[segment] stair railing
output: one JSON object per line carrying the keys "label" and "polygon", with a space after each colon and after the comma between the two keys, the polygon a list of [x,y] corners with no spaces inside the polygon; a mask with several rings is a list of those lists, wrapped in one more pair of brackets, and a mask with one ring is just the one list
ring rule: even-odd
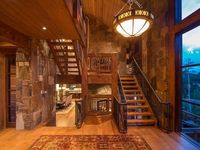
{"label": "stair railing", "polygon": [[114,119],[118,128],[118,129],[120,133],[127,133],[127,105],[125,97],[123,90],[121,81],[118,75],[118,96],[115,96],[114,99],[113,103],[114,107],[113,116],[114,114]]}
{"label": "stair railing", "polygon": [[134,73],[142,89],[144,94],[148,101],[154,113],[156,118],[157,118],[157,123],[158,127],[165,131],[166,132],[170,132],[172,127],[171,126],[171,106],[170,102],[162,102],[162,101],[157,95],[155,91],[148,80],[144,73],[140,67],[135,59],[133,58],[132,62],[132,66],[134,71]]}
{"label": "stair railing", "polygon": [[75,103],[75,124],[77,128],[81,128],[83,121],[85,117],[85,110],[84,112],[85,108],[85,100],[81,99],[80,100],[76,100]]}

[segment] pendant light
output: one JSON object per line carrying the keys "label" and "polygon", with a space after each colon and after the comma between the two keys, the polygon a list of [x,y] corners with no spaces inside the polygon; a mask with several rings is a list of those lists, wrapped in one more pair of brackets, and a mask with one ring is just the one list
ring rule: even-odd
{"label": "pendant light", "polygon": [[[127,2],[117,14],[115,15],[113,24],[115,31],[124,37],[129,38],[137,37],[141,35],[146,31],[152,27],[154,17],[152,13],[150,11],[143,9],[142,5],[136,0],[127,0]],[[136,4],[138,7],[138,9],[133,9],[133,4]],[[128,10],[127,8],[128,6]]]}

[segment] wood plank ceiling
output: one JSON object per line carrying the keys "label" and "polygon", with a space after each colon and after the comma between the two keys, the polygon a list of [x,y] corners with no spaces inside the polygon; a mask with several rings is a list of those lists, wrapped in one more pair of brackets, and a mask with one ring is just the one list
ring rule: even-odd
{"label": "wood plank ceiling", "polygon": [[[82,0],[84,8],[84,12],[88,15],[91,15],[96,17],[105,24],[109,26],[111,30],[112,28],[113,30],[113,21],[114,17],[124,5],[127,1],[128,0]],[[149,0],[138,0],[139,3],[145,8],[147,4],[148,1],[149,3]],[[138,9],[138,6],[134,4],[133,7]]]}
{"label": "wood plank ceiling", "polygon": [[[20,32],[31,37],[33,37],[43,39],[69,38],[74,39],[78,39],[78,34],[75,28],[69,12],[67,8],[64,0],[1,0],[0,5],[0,21],[6,24]],[[42,26],[48,27],[46,31],[42,30]]]}
{"label": "wood plank ceiling", "polygon": [[82,0],[85,13],[89,15],[91,15],[96,17],[111,28],[112,28],[113,20],[114,15],[123,7],[124,3],[122,0]]}

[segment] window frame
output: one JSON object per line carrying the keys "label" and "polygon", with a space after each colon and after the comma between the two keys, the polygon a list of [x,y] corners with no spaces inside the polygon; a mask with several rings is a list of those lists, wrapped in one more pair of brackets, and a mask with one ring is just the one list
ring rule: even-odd
{"label": "window frame", "polygon": [[182,34],[183,34],[199,26],[200,26],[200,8],[183,19],[182,18],[182,5],[181,1],[183,0],[174,0],[176,1],[170,0],[171,6],[171,8],[175,8],[174,9],[172,14],[174,14],[173,19],[174,17],[174,21],[171,21],[171,25],[170,30],[171,28],[172,32],[174,38],[175,39],[171,40],[171,45],[175,47],[171,47],[174,52],[174,56],[175,62],[174,67],[175,65],[175,76],[174,80],[175,84],[175,96],[174,105],[175,111],[174,113],[175,117],[174,125],[176,133],[177,132],[181,132],[181,120],[182,92],[182,87],[181,83],[182,81],[181,77],[182,73],[182,68],[198,66],[200,65],[198,62],[198,64],[184,65],[183,67],[182,62]]}

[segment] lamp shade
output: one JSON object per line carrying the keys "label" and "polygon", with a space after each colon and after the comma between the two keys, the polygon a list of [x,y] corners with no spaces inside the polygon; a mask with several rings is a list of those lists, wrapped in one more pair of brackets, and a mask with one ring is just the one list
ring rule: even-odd
{"label": "lamp shade", "polygon": [[115,16],[113,24],[114,26],[115,31],[123,36],[128,38],[140,36],[141,35],[151,27],[153,23],[154,16],[149,11],[143,10],[129,10],[127,11],[122,13],[116,16]]}

